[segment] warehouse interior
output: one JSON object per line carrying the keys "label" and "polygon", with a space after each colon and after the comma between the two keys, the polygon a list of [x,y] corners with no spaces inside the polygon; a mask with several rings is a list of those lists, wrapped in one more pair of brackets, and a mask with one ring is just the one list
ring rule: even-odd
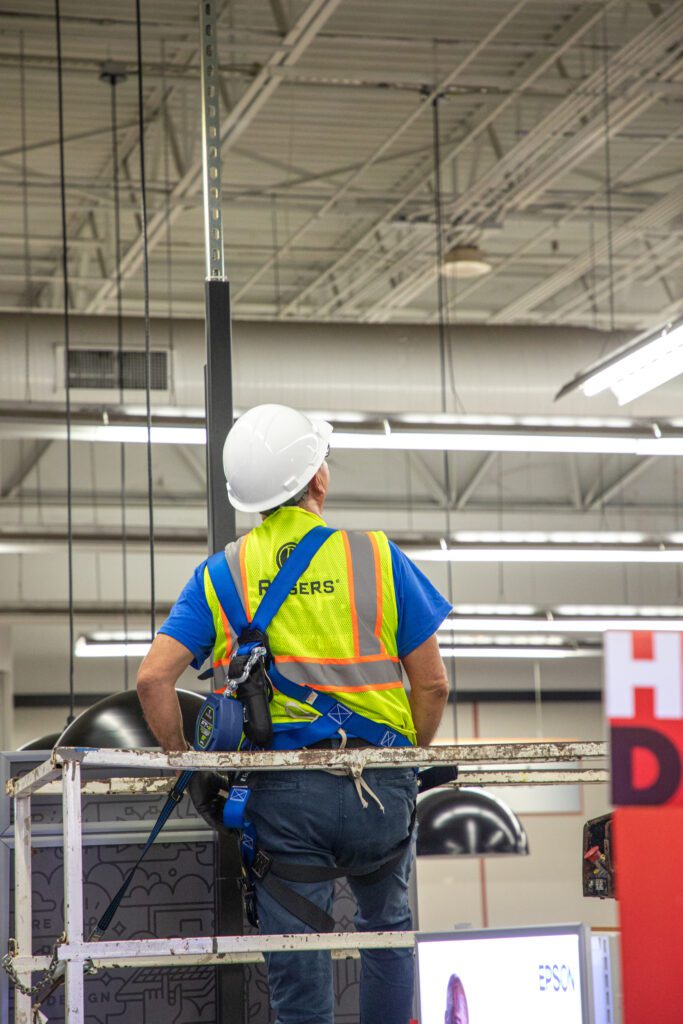
{"label": "warehouse interior", "polygon": [[[334,423],[327,521],[346,530],[385,530],[455,607],[439,636],[452,691],[436,742],[601,741],[608,735],[603,706],[603,638],[607,629],[677,629],[683,605],[682,377],[671,378],[621,405],[610,389],[590,397],[578,386],[558,399],[561,388],[620,347],[672,328],[683,311],[681,115],[683,100],[683,2],[679,0],[421,0],[220,0],[216,6],[225,267],[232,299],[232,399],[236,413],[269,401],[320,414]],[[206,550],[204,214],[198,12],[188,0],[146,0],[112,5],[62,0],[60,56],[52,0],[0,0],[0,620],[0,750],[62,732],[71,709],[77,714],[106,695],[132,688],[153,620],[159,626]],[[517,813],[529,839],[528,857],[442,857],[417,860],[419,927],[428,932],[579,921],[601,930],[619,929],[618,904],[582,896],[583,823],[611,810],[609,784],[492,789]],[[84,657],[98,636],[120,644],[128,636],[128,656]],[[146,443],[146,331],[151,347],[151,446]],[[408,432],[435,432],[445,441],[400,445]],[[207,686],[188,670],[180,685],[203,694]],[[238,534],[255,527],[259,516],[237,513]],[[69,598],[69,534],[72,542],[72,602]],[[136,26],[141,28],[143,63],[138,65]]]}

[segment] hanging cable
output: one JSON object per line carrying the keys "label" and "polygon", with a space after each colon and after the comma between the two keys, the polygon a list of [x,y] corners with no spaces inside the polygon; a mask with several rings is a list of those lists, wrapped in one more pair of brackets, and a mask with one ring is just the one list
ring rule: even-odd
{"label": "hanging cable", "polygon": [[[439,104],[441,96],[437,95],[432,102],[433,156],[434,198],[436,254],[436,266],[438,309],[438,327],[441,397],[441,412],[447,412],[447,348],[448,306],[444,280],[442,272],[443,264],[443,217],[442,196]],[[450,511],[451,495],[451,479],[449,453],[444,450],[443,455],[445,510],[445,531],[448,542],[452,536]],[[453,695],[453,715],[454,737],[458,740],[456,682],[454,660],[449,661],[449,679],[450,689]],[[448,597],[451,605],[453,602],[452,564],[447,562]]]}
{"label": "hanging cable", "polygon": [[148,527],[149,531],[150,577],[150,640],[154,639],[156,628],[155,546],[154,535],[153,484],[152,450],[151,379],[150,312],[149,303],[149,262],[144,131],[145,127],[144,112],[141,0],[136,0],[136,32],[138,75],[138,121],[139,137],[141,216],[143,243],[143,291],[144,313],[145,367],[146,416],[147,434]]}
{"label": "hanging cable", "polygon": [[433,142],[433,160],[436,254],[438,309],[438,328],[441,392],[441,411],[445,413],[447,409],[446,380],[446,307],[445,284],[442,272],[444,262],[443,257],[443,221],[442,200],[439,107],[441,96],[437,95],[432,102]]}
{"label": "hanging cable", "polygon": [[[123,293],[121,267],[121,234],[117,102],[117,86],[120,81],[125,81],[128,75],[122,66],[109,61],[103,68],[99,77],[110,84],[110,111],[113,178],[115,269],[116,301],[116,325],[119,402],[122,407],[124,403],[123,311],[122,304]],[[126,641],[129,635],[128,578],[128,542],[126,497],[127,481],[126,448],[125,443],[120,443],[120,508],[122,539],[122,577],[123,631]],[[123,656],[123,678],[124,690],[129,690],[129,667],[128,656]]]}
{"label": "hanging cable", "polygon": [[69,281],[65,168],[65,149],[63,72],[60,0],[55,0],[59,134],[60,200],[61,210],[63,291],[64,295],[63,315],[65,354],[66,431],[67,473],[67,518],[69,638],[69,710],[67,724],[73,721],[75,706],[74,643],[73,542],[72,448],[71,441],[72,423],[70,375],[71,371],[70,354]]}
{"label": "hanging cable", "polygon": [[604,10],[602,22],[603,62],[603,98],[605,129],[605,179],[608,265],[609,299],[609,316],[610,330],[614,332],[615,322],[614,277],[613,246],[612,189],[611,148],[610,132],[611,134],[610,113],[609,77],[607,13]]}
{"label": "hanging cable", "polygon": [[[19,32],[19,44],[20,60],[19,67],[20,89],[20,122],[22,186],[23,257],[24,265],[25,311],[24,318],[24,400],[29,403],[32,397],[31,390],[31,348],[30,329],[31,283],[32,275],[31,264],[28,183],[26,103],[26,83],[24,53],[24,31]],[[22,553],[18,554],[17,592],[18,600],[23,602],[24,557]],[[23,489],[20,485],[18,492],[20,522],[24,522],[24,496]],[[20,451],[21,465],[25,464],[24,440],[20,439]]]}
{"label": "hanging cable", "polygon": [[170,371],[169,384],[170,398],[172,405],[177,403],[175,363],[174,320],[173,293],[174,288],[172,258],[172,226],[170,198],[170,156],[169,147],[170,117],[168,106],[168,92],[166,82],[166,57],[165,42],[161,39],[161,67],[162,107],[164,115],[164,138],[163,151],[164,185],[165,239],[165,259],[167,298],[168,336]]}

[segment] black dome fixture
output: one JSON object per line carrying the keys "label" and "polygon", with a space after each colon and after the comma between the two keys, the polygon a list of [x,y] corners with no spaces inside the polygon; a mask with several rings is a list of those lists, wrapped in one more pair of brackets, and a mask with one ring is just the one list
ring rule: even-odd
{"label": "black dome fixture", "polygon": [[417,856],[427,856],[529,854],[527,836],[517,816],[503,801],[481,789],[465,787],[455,788],[450,787],[434,789],[418,797],[417,806],[418,833],[417,840]]}
{"label": "black dome fixture", "polygon": [[[158,749],[158,744],[145,720],[136,690],[125,690],[108,696],[87,708],[65,728],[54,745],[61,746],[84,746],[132,749]],[[204,697],[196,692],[178,689],[177,693],[182,713],[184,734],[191,746],[194,742],[195,722]]]}
{"label": "black dome fixture", "polygon": [[18,748],[19,751],[49,751],[54,748],[60,736],[59,731],[41,736],[40,736],[29,741]]}

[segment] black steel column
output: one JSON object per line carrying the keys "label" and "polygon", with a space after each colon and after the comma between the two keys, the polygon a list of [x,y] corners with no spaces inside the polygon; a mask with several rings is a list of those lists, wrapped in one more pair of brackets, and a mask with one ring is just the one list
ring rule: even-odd
{"label": "black steel column", "polygon": [[[219,550],[236,537],[235,513],[227,498],[222,461],[222,451],[225,437],[233,422],[232,391],[231,332],[229,282],[222,280],[208,280],[205,285],[206,311],[206,355],[205,382],[206,388],[208,535],[210,553]],[[240,886],[241,864],[238,840],[217,834],[215,854],[215,924],[217,935],[243,935],[242,895]],[[217,967],[217,1024],[241,1024],[246,1020],[244,970],[239,966]]]}
{"label": "black steel column", "polygon": [[205,370],[207,441],[206,455],[207,459],[208,538],[209,554],[217,551],[236,538],[235,512],[228,500],[222,460],[223,445],[227,434],[233,422],[230,289],[228,280],[206,280],[205,286],[206,330],[206,366]]}
{"label": "black steel column", "polygon": [[[230,291],[225,270],[222,225],[221,160],[217,42],[217,3],[213,0],[199,0],[201,44],[203,182],[206,265],[205,301],[206,309],[206,347],[205,392],[207,435],[206,459],[207,465],[208,541],[209,553],[219,550],[236,538],[235,514],[227,498],[222,462],[222,451],[226,435],[233,423]],[[238,840],[218,835],[215,841],[215,927],[217,935],[243,935],[242,897],[240,883],[242,871]],[[217,967],[217,1024],[244,1024],[246,1016],[245,976],[242,966]]]}

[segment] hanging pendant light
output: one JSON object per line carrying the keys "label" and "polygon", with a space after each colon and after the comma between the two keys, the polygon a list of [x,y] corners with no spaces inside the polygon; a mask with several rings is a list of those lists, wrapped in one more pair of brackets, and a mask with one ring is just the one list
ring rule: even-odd
{"label": "hanging pendant light", "polygon": [[440,268],[443,275],[451,278],[464,279],[480,277],[489,273],[493,267],[477,245],[457,245],[448,250],[445,254]]}
{"label": "hanging pendant light", "polygon": [[481,789],[466,787],[433,789],[418,797],[417,806],[418,836],[417,841],[417,856],[427,856],[528,854],[529,850],[526,832],[514,812],[500,799]]}

